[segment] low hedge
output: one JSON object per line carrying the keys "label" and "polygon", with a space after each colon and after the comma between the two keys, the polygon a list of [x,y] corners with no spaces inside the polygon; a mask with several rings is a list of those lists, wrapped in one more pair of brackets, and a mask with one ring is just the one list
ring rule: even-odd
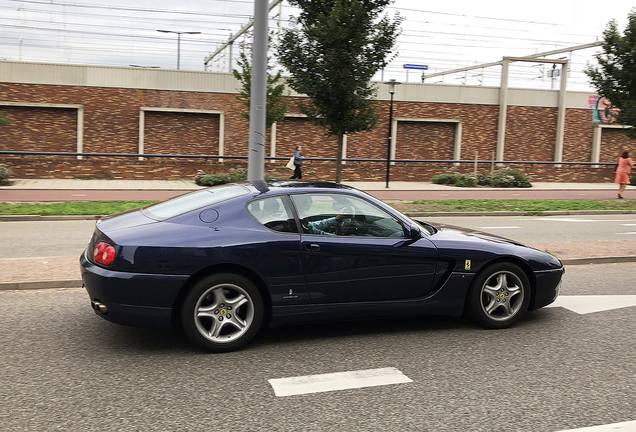
{"label": "low hedge", "polygon": [[452,172],[435,176],[430,180],[436,184],[441,184],[454,185],[460,187],[488,186],[501,188],[510,187],[516,187],[525,188],[532,187],[527,175],[521,169],[515,169],[503,168],[491,174],[485,172],[479,173],[476,177],[472,175]]}
{"label": "low hedge", "polygon": [[10,175],[11,175],[12,171],[11,169],[5,167],[5,166],[0,164],[0,185],[10,185],[11,183],[9,179]]}

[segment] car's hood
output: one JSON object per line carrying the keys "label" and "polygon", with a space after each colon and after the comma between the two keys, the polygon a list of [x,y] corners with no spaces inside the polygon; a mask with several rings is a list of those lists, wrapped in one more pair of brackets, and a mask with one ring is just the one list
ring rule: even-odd
{"label": "car's hood", "polygon": [[510,244],[525,247],[527,246],[519,242],[503,237],[497,235],[491,234],[476,230],[440,223],[434,223],[426,222],[435,228],[438,232],[430,238],[435,243],[436,239],[464,241],[484,242],[504,244]]}

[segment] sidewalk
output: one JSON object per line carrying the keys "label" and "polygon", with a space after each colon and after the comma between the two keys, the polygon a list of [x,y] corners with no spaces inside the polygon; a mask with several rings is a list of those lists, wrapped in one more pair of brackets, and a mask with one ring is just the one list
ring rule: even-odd
{"label": "sidewalk", "polygon": [[[67,257],[12,258],[0,259],[0,290],[60,288],[81,287],[78,256]],[[118,180],[24,179],[17,179],[13,185],[0,187],[0,198],[3,191],[46,191],[51,192],[64,190],[73,191],[145,191],[149,192],[170,191],[175,195],[201,188],[190,181]],[[636,262],[636,240],[622,240],[619,246],[616,241],[535,243],[528,244],[540,250],[546,250],[560,258],[565,265],[618,263],[623,262]],[[401,194],[417,191],[435,191],[440,192],[438,199],[442,199],[447,193],[484,191],[484,188],[460,188],[444,185],[438,185],[427,182],[396,182],[390,182],[390,189],[385,188],[385,182],[343,182],[346,184],[368,192],[377,191],[380,199],[388,201],[403,199]],[[596,191],[614,197],[616,186],[610,183],[559,183],[539,182],[533,184],[532,191],[564,191],[575,197]],[[498,191],[516,195],[520,192],[530,190],[509,188],[502,189],[488,188],[487,191]],[[628,192],[634,193],[636,188],[629,186]],[[616,257],[616,251],[621,251],[621,255]]]}

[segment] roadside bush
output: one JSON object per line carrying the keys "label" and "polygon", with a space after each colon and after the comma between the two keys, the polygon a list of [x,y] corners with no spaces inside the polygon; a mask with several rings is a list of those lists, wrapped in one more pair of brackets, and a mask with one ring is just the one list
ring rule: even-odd
{"label": "roadside bush", "polygon": [[491,182],[491,179],[489,174],[485,172],[482,172],[477,175],[477,181],[478,185],[483,186],[490,186]]}
{"label": "roadside bush", "polygon": [[494,187],[518,187],[523,188],[532,186],[527,176],[522,170],[503,167],[491,175],[486,172],[482,172],[475,176],[467,174],[460,174],[453,172],[435,176],[430,180],[436,184],[441,184],[454,185],[460,187],[491,186]]}
{"label": "roadside bush", "polygon": [[[213,186],[222,184],[235,183],[241,182],[247,180],[247,173],[244,168],[231,168],[228,173],[210,174],[206,174],[204,171],[200,170],[195,177],[195,183],[200,186]],[[278,172],[274,172],[272,173],[265,173],[265,180],[271,182],[286,178],[285,175]]]}
{"label": "roadside bush", "polygon": [[7,169],[4,165],[0,165],[0,185],[10,185],[11,183],[9,179],[10,176],[12,172],[13,171],[8,168]]}
{"label": "roadside bush", "polygon": [[442,174],[440,175],[435,176],[430,180],[435,184],[447,184],[451,185],[455,184],[460,176],[459,174]]}
{"label": "roadside bush", "polygon": [[200,170],[195,177],[195,183],[200,186],[213,186],[222,184],[233,183],[244,181],[247,179],[247,175],[246,171],[242,168],[231,168],[228,173],[212,174],[207,174]]}
{"label": "roadside bush", "polygon": [[474,176],[465,174],[450,173],[452,174],[443,174],[435,176],[430,180],[436,184],[440,184],[453,185],[461,187],[474,187],[478,184],[477,180]]}
{"label": "roadside bush", "polygon": [[526,174],[522,170],[518,169],[511,169],[505,168],[493,174],[490,182],[492,187],[514,187],[527,188],[532,186]]}
{"label": "roadside bush", "polygon": [[459,176],[459,177],[455,183],[456,186],[461,187],[475,187],[479,184],[477,178],[471,175],[464,174]]}

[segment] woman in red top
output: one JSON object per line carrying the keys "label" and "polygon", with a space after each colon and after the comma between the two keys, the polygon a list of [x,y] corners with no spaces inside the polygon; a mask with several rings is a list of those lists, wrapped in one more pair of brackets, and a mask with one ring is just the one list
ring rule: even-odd
{"label": "woman in red top", "polygon": [[614,182],[619,184],[619,189],[618,198],[621,199],[623,198],[622,194],[628,184],[630,184],[629,174],[631,171],[631,169],[634,164],[629,156],[628,151],[624,151],[618,161],[615,180]]}

